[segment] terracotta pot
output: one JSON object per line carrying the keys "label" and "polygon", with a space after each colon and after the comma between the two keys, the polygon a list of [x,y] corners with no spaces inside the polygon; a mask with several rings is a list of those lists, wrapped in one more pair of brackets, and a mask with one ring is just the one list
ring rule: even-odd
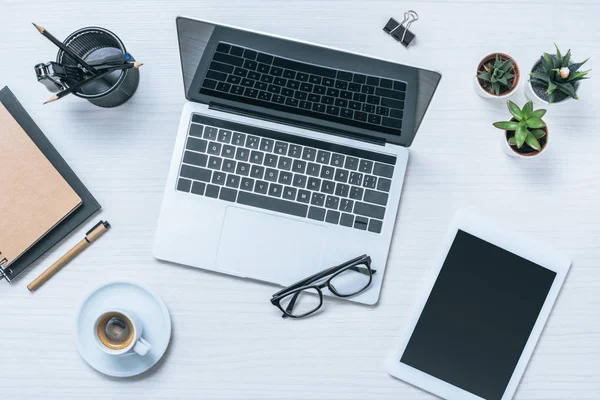
{"label": "terracotta pot", "polygon": [[[521,82],[520,75],[520,70],[515,60],[511,57],[503,53],[492,53],[483,58],[478,65],[475,76],[474,81],[474,86],[477,94],[484,98],[493,99],[502,99],[504,100],[511,97],[516,93],[517,89]],[[496,54],[498,54],[503,61],[509,59],[513,61],[513,72],[515,73],[515,77],[513,79],[513,87],[508,91],[499,95],[496,95],[485,90],[481,84],[479,78],[477,78],[477,74],[483,69],[483,65],[491,61],[495,60]]]}

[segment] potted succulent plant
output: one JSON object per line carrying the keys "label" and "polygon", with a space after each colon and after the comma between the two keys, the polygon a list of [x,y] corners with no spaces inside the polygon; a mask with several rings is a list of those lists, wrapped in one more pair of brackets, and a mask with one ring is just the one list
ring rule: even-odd
{"label": "potted succulent plant", "polygon": [[478,65],[474,82],[474,86],[477,93],[484,98],[506,99],[515,93],[520,81],[520,72],[517,64],[514,59],[507,55],[502,53],[493,53],[483,58]]}
{"label": "potted succulent plant", "polygon": [[555,43],[556,54],[552,54],[544,53],[542,57],[535,63],[531,71],[529,81],[526,87],[526,96],[531,100],[544,104],[561,103],[571,99],[578,99],[577,93],[580,81],[589,78],[585,76],[591,71],[579,71],[580,67],[588,61],[578,62],[571,61],[571,49],[563,57],[557,45]]}
{"label": "potted succulent plant", "polygon": [[546,149],[548,141],[548,129],[545,123],[542,119],[546,112],[544,109],[534,110],[532,101],[527,102],[521,110],[515,103],[508,101],[508,109],[512,116],[511,120],[507,121],[495,122],[493,125],[497,128],[505,131],[503,139],[503,148],[507,154],[512,156],[531,157],[538,155]]}

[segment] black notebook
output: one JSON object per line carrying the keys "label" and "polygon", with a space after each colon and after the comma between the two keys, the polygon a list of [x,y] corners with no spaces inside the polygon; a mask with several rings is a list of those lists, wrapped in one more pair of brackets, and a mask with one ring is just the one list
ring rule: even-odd
{"label": "black notebook", "polygon": [[57,225],[17,259],[4,268],[0,267],[0,278],[4,277],[10,282],[39,258],[100,209],[100,205],[75,174],[32,119],[9,89],[5,86],[0,92],[0,101],[12,116],[19,124],[43,154],[82,200],[82,204]]}

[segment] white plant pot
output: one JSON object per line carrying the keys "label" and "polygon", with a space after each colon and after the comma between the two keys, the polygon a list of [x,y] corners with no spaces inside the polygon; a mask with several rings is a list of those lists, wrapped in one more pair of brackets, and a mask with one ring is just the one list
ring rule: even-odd
{"label": "white plant pot", "polygon": [[501,141],[501,145],[502,149],[508,156],[517,158],[522,159],[532,159],[537,158],[547,151],[546,150],[549,144],[549,139],[540,152],[536,153],[529,153],[533,155],[528,155],[520,153],[513,149],[514,148],[510,145],[506,139],[506,135],[505,131],[502,131]]}
{"label": "white plant pot", "polygon": [[[550,106],[557,106],[566,104],[570,103],[575,99],[569,97],[564,100],[559,102],[551,103],[541,98],[537,95],[533,89],[529,75],[527,73],[527,78],[525,84],[524,92],[527,99],[533,101],[534,105],[547,107]],[[531,72],[540,60],[534,62],[530,70]],[[579,84],[576,87],[577,92],[579,92]]]}
{"label": "white plant pot", "polygon": [[497,96],[489,93],[490,92],[485,91],[479,83],[477,76],[475,76],[473,82],[474,89],[477,94],[481,97],[485,99],[489,99],[494,100],[503,101],[503,102],[514,97],[516,94],[521,84],[521,80],[519,80],[513,90],[506,94]]}

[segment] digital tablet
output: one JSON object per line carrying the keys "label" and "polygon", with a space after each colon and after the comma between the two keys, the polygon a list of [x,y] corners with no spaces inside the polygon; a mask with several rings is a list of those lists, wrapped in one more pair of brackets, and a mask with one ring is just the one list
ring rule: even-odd
{"label": "digital tablet", "polygon": [[393,376],[448,400],[507,400],[512,398],[560,290],[571,263],[566,255],[469,213],[459,212],[454,219],[435,263],[432,274],[397,346],[387,362],[388,372]]}

